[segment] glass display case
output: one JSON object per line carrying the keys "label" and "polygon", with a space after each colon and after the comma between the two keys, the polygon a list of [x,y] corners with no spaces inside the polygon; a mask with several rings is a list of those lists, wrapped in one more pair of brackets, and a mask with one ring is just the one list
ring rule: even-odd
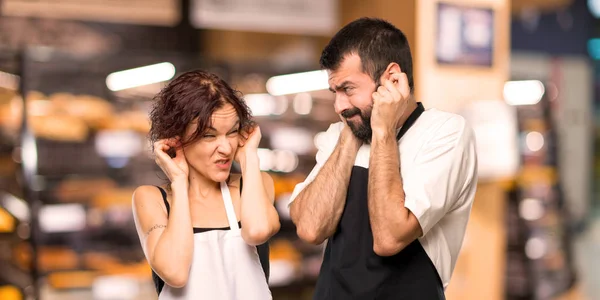
{"label": "glass display case", "polygon": [[131,197],[134,189],[142,184],[159,185],[165,183],[165,176],[154,162],[147,138],[149,128],[148,115],[153,97],[170,79],[190,69],[205,69],[222,77],[243,94],[259,125],[263,136],[259,151],[261,169],[270,173],[275,183],[276,206],[282,223],[280,232],[270,240],[270,283],[275,299],[306,299],[310,297],[320,268],[323,246],[309,245],[299,240],[287,208],[288,199],[296,184],[304,179],[315,163],[315,141],[330,124],[339,120],[332,108],[332,95],[328,92],[301,93],[281,96],[272,96],[266,92],[265,83],[275,72],[266,67],[231,65],[213,62],[177,53],[126,53],[83,57],[47,48],[30,48],[23,55],[23,63],[19,71],[27,126],[21,140],[26,158],[22,165],[25,175],[26,203],[31,212],[32,274],[39,299],[112,299],[117,293],[120,299],[154,299],[156,295],[151,280],[151,270],[144,257],[135,228],[131,208]]}
{"label": "glass display case", "polygon": [[23,185],[23,178],[20,165],[21,157],[20,137],[22,133],[23,113],[23,103],[19,93],[19,68],[22,56],[17,52],[5,50],[0,53],[0,267],[0,299],[34,299],[34,292],[31,273],[32,251],[30,240],[30,214],[25,200],[26,192]]}
{"label": "glass display case", "polygon": [[537,104],[517,106],[517,113],[519,137],[519,146],[521,165],[515,188],[508,197],[507,229],[507,281],[506,285],[507,299],[551,299],[569,290],[575,282],[575,275],[572,254],[571,236],[568,230],[569,221],[559,178],[558,159],[558,143],[556,129],[554,125],[554,114],[549,97],[545,95]]}

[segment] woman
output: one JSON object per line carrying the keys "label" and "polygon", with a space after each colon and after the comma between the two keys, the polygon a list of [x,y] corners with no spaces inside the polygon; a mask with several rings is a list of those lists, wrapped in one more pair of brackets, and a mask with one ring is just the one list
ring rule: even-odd
{"label": "woman", "polygon": [[[280,229],[279,218],[274,206],[274,187],[272,177],[260,171],[257,150],[261,136],[260,128],[252,122],[249,110],[237,92],[215,75],[200,71],[193,71],[181,75],[164,88],[155,98],[155,104],[150,115],[151,124],[150,135],[157,163],[170,181],[165,187],[141,186],[136,189],[133,196],[133,211],[138,234],[146,257],[153,270],[160,299],[263,300],[272,298],[257,252],[256,246],[264,243]],[[230,174],[232,163],[235,159],[241,167],[241,175]]]}

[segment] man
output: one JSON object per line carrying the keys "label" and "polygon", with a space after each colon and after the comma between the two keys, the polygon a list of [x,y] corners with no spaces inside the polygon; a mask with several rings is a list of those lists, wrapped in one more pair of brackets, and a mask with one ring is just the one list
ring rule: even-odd
{"label": "man", "polygon": [[434,109],[425,110],[413,97],[413,80],[411,52],[405,35],[391,24],[380,19],[362,18],[347,25],[337,33],[323,51],[320,61],[322,68],[327,70],[330,89],[335,95],[335,110],[343,121],[330,126],[316,156],[317,164],[304,182],[296,186],[290,202],[290,212],[300,238],[315,245],[329,239],[313,299],[444,299],[444,290],[448,284],[463,240],[475,192],[477,163],[473,133],[462,117]]}

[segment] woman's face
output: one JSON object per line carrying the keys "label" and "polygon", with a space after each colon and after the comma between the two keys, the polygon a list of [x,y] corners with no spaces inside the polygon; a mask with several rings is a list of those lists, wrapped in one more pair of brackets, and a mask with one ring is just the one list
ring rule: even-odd
{"label": "woman's face", "polygon": [[[200,139],[184,147],[184,152],[188,163],[190,167],[190,175],[199,174],[206,178],[216,182],[224,182],[229,176],[231,168],[239,143],[239,128],[240,130],[239,118],[236,111],[232,105],[228,103],[221,108],[216,110],[212,115],[210,125]],[[195,132],[197,127],[197,122],[193,121],[188,127],[186,131],[186,139]]]}

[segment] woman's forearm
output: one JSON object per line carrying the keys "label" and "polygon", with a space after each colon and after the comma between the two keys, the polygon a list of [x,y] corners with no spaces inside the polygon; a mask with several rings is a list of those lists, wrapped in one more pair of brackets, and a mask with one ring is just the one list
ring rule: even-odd
{"label": "woman's forearm", "polygon": [[188,195],[188,186],[187,182],[174,182],[171,184],[172,196],[171,207],[167,227],[161,235],[157,242],[151,259],[152,265],[155,270],[167,284],[176,287],[184,286],[187,282],[193,253],[193,228],[191,219]]}
{"label": "woman's forearm", "polygon": [[[278,214],[273,204],[272,193],[267,191],[265,187],[265,179],[259,167],[259,159],[256,152],[247,152],[244,158],[240,160],[244,185],[241,195],[241,212],[242,234],[243,238],[248,244],[255,245],[261,244],[265,242],[278,231],[280,226]],[[267,184],[267,186],[272,186],[272,184]]]}

